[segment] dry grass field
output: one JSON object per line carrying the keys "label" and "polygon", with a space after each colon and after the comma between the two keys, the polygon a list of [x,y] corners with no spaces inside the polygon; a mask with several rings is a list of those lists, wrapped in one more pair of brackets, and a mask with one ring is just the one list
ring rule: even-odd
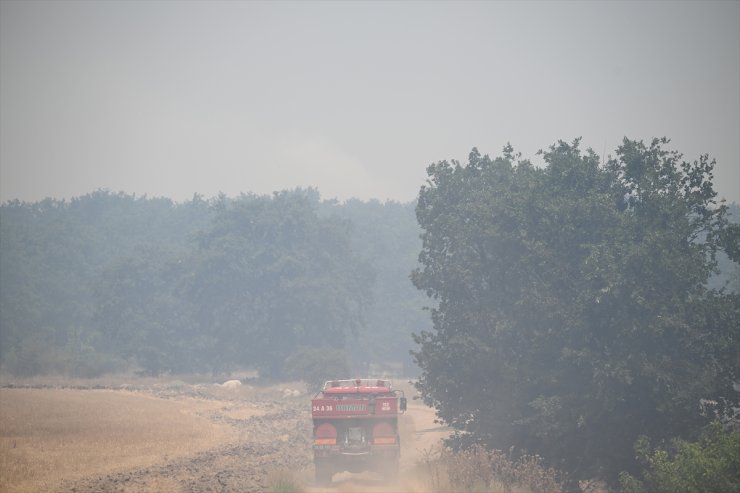
{"label": "dry grass field", "polygon": [[140,393],[105,390],[21,389],[0,389],[0,492],[54,491],[64,481],[161,463],[176,457],[187,456],[225,443],[234,438],[230,425],[215,423],[207,418],[208,413],[224,406],[221,401],[197,399],[163,399]]}

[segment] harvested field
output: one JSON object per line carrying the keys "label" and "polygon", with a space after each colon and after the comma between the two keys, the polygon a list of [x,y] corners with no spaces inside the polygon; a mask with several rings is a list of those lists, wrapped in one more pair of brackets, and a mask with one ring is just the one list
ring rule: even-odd
{"label": "harvested field", "polygon": [[63,479],[71,479],[129,469],[163,461],[175,457],[182,457],[212,448],[231,439],[229,427],[212,422],[201,416],[213,411],[215,403],[206,401],[169,401],[146,395],[102,390],[67,390],[1,389],[0,397],[0,490],[5,491],[37,491],[53,489]]}

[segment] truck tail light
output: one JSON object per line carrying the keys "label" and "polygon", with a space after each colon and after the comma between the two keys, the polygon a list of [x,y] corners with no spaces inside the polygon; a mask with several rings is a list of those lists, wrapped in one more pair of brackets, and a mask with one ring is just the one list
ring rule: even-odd
{"label": "truck tail light", "polygon": [[379,445],[383,445],[396,444],[396,431],[394,427],[390,423],[384,422],[380,422],[374,426],[373,431],[373,444]]}
{"label": "truck tail light", "polygon": [[335,426],[329,423],[323,423],[317,427],[314,431],[314,445],[336,445],[337,430],[336,430]]}

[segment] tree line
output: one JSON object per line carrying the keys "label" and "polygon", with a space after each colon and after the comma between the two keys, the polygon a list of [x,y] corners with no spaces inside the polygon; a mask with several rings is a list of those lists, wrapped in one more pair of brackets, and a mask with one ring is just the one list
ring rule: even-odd
{"label": "tree line", "polygon": [[152,375],[169,372],[227,372],[235,368],[253,368],[272,378],[283,377],[287,358],[311,348],[345,359],[354,372],[363,373],[370,362],[393,363],[410,372],[411,333],[426,323],[419,295],[408,280],[420,242],[412,204],[321,200],[318,191],[298,189],[264,196],[245,194],[233,199],[221,196],[207,200],[197,195],[185,202],[99,191],[69,201],[49,199],[35,203],[9,202],[0,206],[0,362],[4,371],[24,375],[52,373],[87,376],[134,367]]}

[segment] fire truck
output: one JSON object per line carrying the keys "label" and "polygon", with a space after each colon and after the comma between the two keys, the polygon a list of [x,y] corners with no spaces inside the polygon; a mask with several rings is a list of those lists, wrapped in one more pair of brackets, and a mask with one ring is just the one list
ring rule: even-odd
{"label": "fire truck", "polygon": [[398,415],[406,411],[407,401],[402,391],[392,389],[391,381],[382,379],[328,380],[312,400],[313,446],[316,482],[323,485],[330,484],[334,473],[346,471],[353,473],[371,471],[381,474],[386,480],[393,481],[398,475],[400,455],[400,439],[398,425]]}

